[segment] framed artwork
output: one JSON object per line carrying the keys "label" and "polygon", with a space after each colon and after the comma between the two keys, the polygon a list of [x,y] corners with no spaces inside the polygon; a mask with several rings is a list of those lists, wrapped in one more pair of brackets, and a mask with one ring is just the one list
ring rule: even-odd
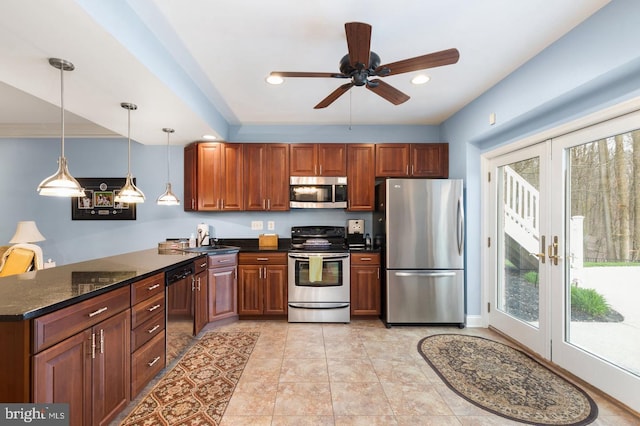
{"label": "framed artwork", "polygon": [[115,198],[119,190],[125,183],[125,178],[75,178],[85,190],[85,197],[73,197],[71,200],[72,206],[72,220],[136,220],[136,205],[133,203],[116,203]]}

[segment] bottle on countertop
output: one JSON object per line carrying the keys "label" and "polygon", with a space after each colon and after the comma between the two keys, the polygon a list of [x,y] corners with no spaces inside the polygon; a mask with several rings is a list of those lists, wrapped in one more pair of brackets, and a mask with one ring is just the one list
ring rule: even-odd
{"label": "bottle on countertop", "polygon": [[371,248],[372,242],[371,238],[369,233],[367,233],[365,237],[365,247],[367,248]]}
{"label": "bottle on countertop", "polygon": [[195,248],[196,246],[196,239],[194,234],[193,233],[190,235],[189,242],[189,247],[191,248]]}

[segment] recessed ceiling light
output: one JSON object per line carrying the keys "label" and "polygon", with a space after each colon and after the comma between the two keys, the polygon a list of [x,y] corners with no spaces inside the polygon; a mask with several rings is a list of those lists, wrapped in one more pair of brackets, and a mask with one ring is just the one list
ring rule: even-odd
{"label": "recessed ceiling light", "polygon": [[431,78],[427,75],[423,74],[418,74],[420,75],[417,75],[411,79],[411,83],[417,85],[423,84],[427,83],[430,79]]}
{"label": "recessed ceiling light", "polygon": [[266,79],[267,83],[274,85],[278,85],[283,83],[285,81],[284,80],[281,76],[277,75],[269,75]]}
{"label": "recessed ceiling light", "polygon": [[202,139],[207,140],[215,140],[218,138],[215,135],[207,134],[203,135],[202,134]]}

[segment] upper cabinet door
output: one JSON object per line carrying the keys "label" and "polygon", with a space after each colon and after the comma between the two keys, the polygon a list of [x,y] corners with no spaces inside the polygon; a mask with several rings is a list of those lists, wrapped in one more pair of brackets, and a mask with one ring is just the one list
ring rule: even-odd
{"label": "upper cabinet door", "polygon": [[376,177],[418,177],[441,178],[448,178],[448,143],[422,143],[420,144],[376,144]]}
{"label": "upper cabinet door", "polygon": [[375,173],[376,177],[409,177],[409,159],[410,153],[409,144],[376,144],[375,153],[376,162]]}
{"label": "upper cabinet door", "polygon": [[243,162],[244,172],[244,209],[250,211],[284,211],[289,210],[289,146],[285,144],[272,143],[268,144],[244,144]]}
{"label": "upper cabinet door", "polygon": [[290,176],[346,176],[346,144],[290,144]]}
{"label": "upper cabinet door", "polygon": [[184,198],[183,203],[184,211],[193,211],[197,210],[197,145],[192,144],[184,147]]}
{"label": "upper cabinet door", "polygon": [[348,211],[373,211],[375,202],[375,166],[374,162],[375,154],[373,144],[347,144],[347,168],[348,196]]}
{"label": "upper cabinet door", "polygon": [[444,143],[436,143],[432,144],[411,144],[411,176],[417,177],[448,178],[448,167],[449,163],[448,152],[448,144]]}
{"label": "upper cabinet door", "polygon": [[290,144],[290,176],[317,176],[317,167],[318,159],[317,146],[314,144]]}
{"label": "upper cabinet door", "polygon": [[221,143],[199,143],[197,147],[197,209],[201,211],[204,210],[220,210],[221,187],[219,177],[221,170],[221,158],[222,154]]}
{"label": "upper cabinet door", "polygon": [[347,163],[346,144],[318,144],[318,176],[347,176]]}
{"label": "upper cabinet door", "polygon": [[220,183],[221,192],[220,197],[220,209],[227,211],[241,211],[243,208],[243,149],[242,151],[243,144],[237,143],[222,143],[221,172],[216,176]]}

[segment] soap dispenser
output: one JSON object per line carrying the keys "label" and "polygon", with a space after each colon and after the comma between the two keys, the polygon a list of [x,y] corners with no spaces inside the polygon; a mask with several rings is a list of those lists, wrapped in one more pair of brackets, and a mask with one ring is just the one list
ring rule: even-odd
{"label": "soap dispenser", "polygon": [[194,233],[191,233],[189,240],[189,247],[191,248],[195,248],[196,246],[196,239]]}

